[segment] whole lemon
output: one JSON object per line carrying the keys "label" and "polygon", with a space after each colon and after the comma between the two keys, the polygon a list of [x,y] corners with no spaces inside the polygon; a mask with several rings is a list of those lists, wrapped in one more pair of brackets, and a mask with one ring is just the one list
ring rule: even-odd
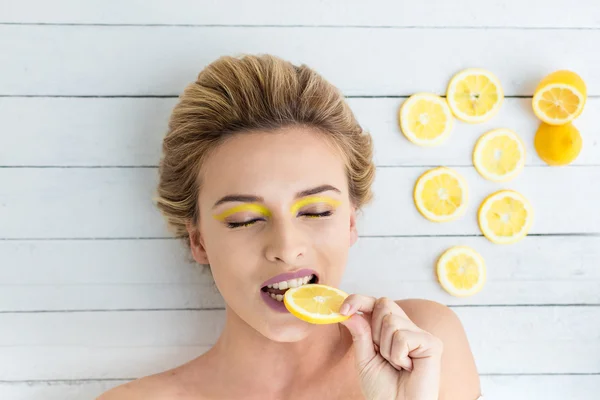
{"label": "whole lemon", "polygon": [[534,146],[538,155],[543,161],[552,166],[558,166],[570,164],[579,155],[582,145],[582,139],[578,130],[571,122],[563,125],[550,125],[542,122],[537,130],[534,141]]}
{"label": "whole lemon", "polygon": [[575,72],[567,70],[560,70],[547,75],[538,85],[536,89],[532,100],[533,110],[536,116],[542,121],[552,125],[561,125],[570,122],[579,116],[583,111],[587,98],[587,92],[586,85],[582,78]]}

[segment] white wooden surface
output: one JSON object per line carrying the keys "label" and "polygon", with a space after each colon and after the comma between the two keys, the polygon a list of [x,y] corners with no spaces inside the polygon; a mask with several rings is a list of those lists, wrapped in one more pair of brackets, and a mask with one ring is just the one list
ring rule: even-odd
{"label": "white wooden surface", "polygon": [[596,72],[600,61],[597,45],[600,41],[600,29],[488,29],[390,28],[354,27],[340,28],[332,27],[158,26],[2,25],[0,29],[0,54],[12,54],[3,58],[0,92],[9,95],[109,96],[114,95],[177,95],[186,83],[194,80],[200,68],[223,54],[270,52],[294,62],[309,64],[342,90],[346,95],[359,96],[409,95],[416,91],[444,92],[451,76],[465,66],[482,66],[492,68],[502,82],[506,95],[530,95],[538,82],[545,74],[562,67],[574,68],[585,77],[589,94],[600,95],[600,75]]}
{"label": "white wooden surface", "polygon": [[[374,136],[378,172],[375,185],[376,199],[361,218],[361,238],[352,251],[343,287],[350,291],[399,298],[422,297],[448,304],[457,312],[468,331],[487,399],[596,399],[600,390],[600,157],[598,115],[600,111],[600,4],[593,0],[570,2],[563,0],[502,1],[434,0],[421,4],[405,1],[346,1],[344,9],[331,1],[280,2],[273,0],[223,2],[219,1],[78,1],[0,0],[0,389],[0,400],[67,400],[89,398],[130,379],[171,367],[205,351],[214,342],[223,321],[222,301],[205,272],[187,260],[183,247],[169,236],[152,202],[160,144],[175,97],[203,66],[222,54],[268,52],[313,66],[344,91],[359,120]],[[443,93],[449,77],[463,67],[487,67],[499,75],[508,96],[499,115],[484,125],[457,124],[450,140],[441,148],[423,149],[409,144],[398,131],[395,113],[407,94],[424,90]],[[574,165],[562,168],[546,167],[531,146],[537,122],[530,110],[530,96],[541,76],[558,68],[573,68],[584,76],[591,97],[584,113],[576,123],[583,135],[584,149]],[[473,196],[466,216],[453,224],[438,225],[427,222],[415,211],[411,198],[412,185],[420,173],[436,165],[453,166],[467,178]],[[474,210],[486,194],[502,188],[520,189],[532,202],[537,213],[531,236],[513,246],[496,246],[480,236]],[[515,181],[501,185],[483,181],[471,167],[471,151],[477,137],[488,129],[505,126],[516,130],[527,143],[527,167]],[[434,280],[433,264],[441,252],[454,244],[468,244],[482,253],[489,267],[486,289],[473,298],[459,299],[447,295]]]}
{"label": "white wooden surface", "polygon": [[[167,120],[177,98],[115,98],[97,97],[91,98],[57,97],[0,97],[0,132],[8,132],[18,127],[20,135],[3,135],[0,156],[3,165],[20,166],[74,166],[83,167],[136,166],[158,166],[162,137],[167,128]],[[532,143],[538,122],[531,110],[531,98],[507,98],[497,116],[488,122],[476,125],[459,123],[444,146],[429,148],[425,151],[407,143],[403,136],[398,134],[397,111],[404,98],[354,98],[347,99],[361,125],[372,133],[375,144],[375,158],[378,166],[470,166],[473,146],[476,138],[487,130],[502,126],[515,130],[528,145]],[[600,127],[595,118],[600,112],[600,98],[593,97],[588,99],[585,111],[577,120],[577,126],[584,134],[585,144],[579,156],[572,165],[600,165]],[[526,163],[530,166],[545,166],[529,145]],[[36,110],[36,118],[31,118],[31,110]],[[29,146],[33,142],[38,143],[36,147]]]}
{"label": "white wooden surface", "polygon": [[308,0],[301,2],[281,2],[277,0],[233,1],[224,2],[235,5],[235,12],[221,1],[172,0],[166,8],[164,0],[130,0],[124,5],[119,0],[97,1],[88,1],[85,5],[76,0],[56,0],[51,3],[35,0],[22,0],[18,1],[2,0],[0,4],[0,22],[9,23],[84,24],[195,25],[246,25],[250,26],[273,25],[278,26],[305,25],[394,27],[398,26],[463,27],[554,27],[594,28],[600,26],[600,22],[597,17],[594,0],[580,0],[576,3],[586,10],[575,9],[568,0],[531,0],[530,9],[519,9],[522,5],[519,0],[491,0],[484,2],[477,0],[462,0],[458,3],[441,0],[430,0],[416,7],[411,3],[383,0],[374,0],[367,3],[360,0],[344,0],[345,8],[332,1]]}

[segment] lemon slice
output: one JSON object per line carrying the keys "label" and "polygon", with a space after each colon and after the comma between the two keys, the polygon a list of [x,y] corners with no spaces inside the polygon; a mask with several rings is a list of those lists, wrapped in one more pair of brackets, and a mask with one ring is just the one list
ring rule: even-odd
{"label": "lemon slice", "polygon": [[517,176],[524,166],[525,162],[525,145],[516,133],[508,129],[496,129],[486,133],[480,137],[475,146],[473,154],[473,162],[477,171],[485,178],[496,182],[507,181]]}
{"label": "lemon slice", "polygon": [[434,94],[426,93],[418,93],[411,96],[405,101],[400,109],[399,117],[401,130],[408,140],[415,144],[423,146],[435,146],[440,144],[447,138],[453,127],[453,117],[449,107],[445,99]]}
{"label": "lemon slice", "polygon": [[450,294],[459,297],[466,297],[471,296],[479,292],[484,286],[486,279],[486,270],[485,263],[481,255],[471,248],[466,246],[455,246],[445,251],[439,259],[437,264],[436,271],[438,279],[442,287]]}
{"label": "lemon slice", "polygon": [[289,289],[285,292],[284,299],[284,303],[289,312],[298,318],[304,321],[315,324],[329,324],[343,321],[351,317],[339,314],[339,310],[341,306],[348,294],[336,288],[320,284],[309,284]]}
{"label": "lemon slice", "polygon": [[431,221],[438,222],[444,222],[453,220],[459,217],[465,212],[467,203],[468,195],[467,184],[463,177],[453,170],[445,167],[440,167],[425,172],[416,182],[413,195],[415,204],[420,213],[426,218]]}
{"label": "lemon slice", "polygon": [[587,98],[586,87],[585,83],[580,76],[571,71],[565,70],[560,70],[547,75],[538,85],[534,93],[532,101],[534,114],[541,120],[546,123],[552,125],[561,125],[570,122],[579,116],[583,110]]}
{"label": "lemon slice", "polygon": [[529,230],[533,220],[533,210],[530,203],[524,196],[517,192],[509,190],[502,190],[488,196],[480,206],[478,214],[478,220],[480,228],[485,237],[491,241],[498,244],[507,244],[516,242],[526,236]]}
{"label": "lemon slice", "polygon": [[447,101],[454,115],[462,121],[469,123],[480,123],[488,120],[498,112],[503,101],[504,96],[502,88],[498,79],[495,75],[486,70],[477,68],[469,68],[458,73],[451,79],[447,89]]}

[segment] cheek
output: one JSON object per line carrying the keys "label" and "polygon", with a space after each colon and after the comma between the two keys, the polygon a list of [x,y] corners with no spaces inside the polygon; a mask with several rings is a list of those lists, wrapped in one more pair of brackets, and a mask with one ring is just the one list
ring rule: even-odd
{"label": "cheek", "polygon": [[214,246],[209,249],[209,257],[213,278],[218,289],[228,303],[236,303],[238,298],[245,298],[247,292],[252,286],[247,283],[253,281],[256,263],[253,260],[251,253],[248,249],[248,245],[242,246],[244,243],[235,244],[230,240],[215,240]]}
{"label": "cheek", "polygon": [[314,260],[322,269],[324,282],[334,286],[338,286],[346,267],[350,246],[350,236],[349,225],[339,221],[334,224],[329,225],[326,229],[322,229],[312,235],[312,248],[315,259]]}
{"label": "cheek", "polygon": [[317,248],[334,252],[343,251],[348,251],[350,234],[349,224],[345,219],[339,218],[326,223],[310,232],[310,236],[314,246]]}
{"label": "cheek", "polygon": [[206,251],[213,270],[215,275],[226,277],[232,276],[241,276],[247,268],[241,268],[252,264],[252,260],[254,256],[256,245],[252,238],[242,232],[229,232],[222,230],[215,230],[208,236],[210,239],[206,241]]}

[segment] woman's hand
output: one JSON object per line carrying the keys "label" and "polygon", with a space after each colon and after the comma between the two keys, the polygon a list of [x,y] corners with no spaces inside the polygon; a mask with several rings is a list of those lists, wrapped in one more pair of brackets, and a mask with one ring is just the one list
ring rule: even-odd
{"label": "woman's hand", "polygon": [[[354,314],[351,318],[341,323],[351,332],[354,341],[356,366],[359,374],[361,388],[366,400],[438,400],[440,384],[441,362],[443,347],[441,340],[421,329],[413,323],[399,305],[386,298],[376,298],[359,295],[351,295],[344,301],[340,312],[346,315]],[[358,310],[364,314],[355,314]]]}

